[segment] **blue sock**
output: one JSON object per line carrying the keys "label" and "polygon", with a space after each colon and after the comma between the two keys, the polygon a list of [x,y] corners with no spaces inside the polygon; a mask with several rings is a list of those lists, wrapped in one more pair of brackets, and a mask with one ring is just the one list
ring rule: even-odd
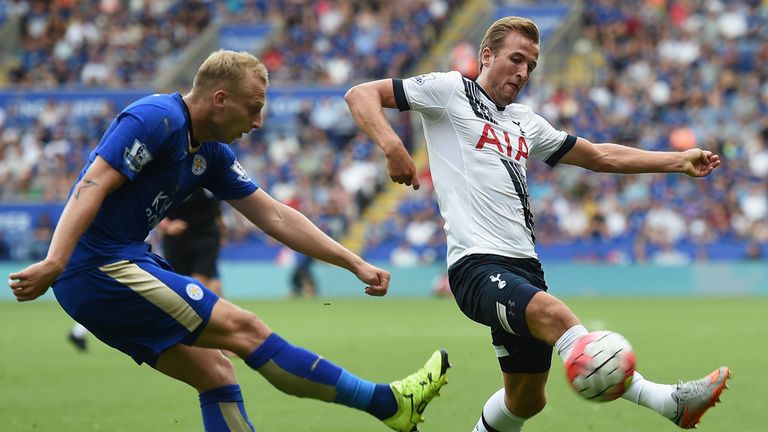
{"label": "blue sock", "polygon": [[244,408],[240,385],[234,384],[216,388],[199,394],[205,432],[256,431],[250,421]]}
{"label": "blue sock", "polygon": [[377,384],[364,380],[310,351],[290,344],[273,332],[245,361],[249,366],[260,373],[277,388],[287,393],[302,397],[309,397],[340,404],[365,411],[381,419],[391,417],[397,411],[397,405],[389,385],[385,384]]}

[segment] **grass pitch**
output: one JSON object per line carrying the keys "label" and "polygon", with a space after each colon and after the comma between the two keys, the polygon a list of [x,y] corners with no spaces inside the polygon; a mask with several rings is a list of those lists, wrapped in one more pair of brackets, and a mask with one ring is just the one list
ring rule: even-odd
{"label": "grass pitch", "polygon": [[[203,429],[195,391],[144,366],[138,367],[128,357],[91,338],[89,353],[79,353],[64,339],[72,323],[56,303],[43,301],[24,304],[0,301],[0,431],[199,431]],[[502,385],[487,330],[463,317],[451,299],[369,299],[237,301],[242,306],[255,312],[286,339],[314,351],[368,379],[387,383],[413,372],[436,348],[448,348],[453,367],[449,372],[449,384],[427,410],[422,432],[470,432],[487,397]],[[734,376],[721,404],[705,416],[699,431],[768,431],[766,352],[768,298],[600,299],[565,299],[590,329],[608,328],[626,335],[638,354],[638,369],[649,379],[660,382],[699,378],[724,363],[732,368]],[[240,361],[236,362],[250,418],[259,432],[305,431],[348,432],[389,430],[371,416],[343,407],[283,395]],[[678,430],[671,422],[625,401],[601,404],[580,400],[565,384],[562,362],[555,356],[548,386],[549,404],[542,413],[527,423],[526,431],[611,431],[634,432]]]}

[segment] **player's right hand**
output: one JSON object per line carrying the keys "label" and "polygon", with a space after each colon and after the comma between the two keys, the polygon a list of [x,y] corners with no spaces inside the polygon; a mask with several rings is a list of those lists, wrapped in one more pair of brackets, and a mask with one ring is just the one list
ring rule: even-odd
{"label": "player's right hand", "polygon": [[31,265],[19,272],[10,274],[8,284],[16,298],[20,302],[33,300],[44,294],[60,275],[62,271],[61,267],[50,261],[44,260]]}
{"label": "player's right hand", "polygon": [[685,164],[683,170],[684,173],[692,177],[703,177],[708,175],[722,163],[719,156],[714,154],[710,151],[695,148],[684,151],[683,156],[685,160]]}
{"label": "player's right hand", "polygon": [[414,191],[420,189],[420,184],[418,179],[414,162],[403,145],[392,146],[392,151],[386,155],[387,159],[387,170],[393,182],[409,186],[413,186]]}
{"label": "player's right hand", "polygon": [[372,296],[384,296],[388,292],[389,282],[391,277],[390,273],[384,270],[367,263],[355,273],[359,280],[369,285],[365,289],[365,293]]}

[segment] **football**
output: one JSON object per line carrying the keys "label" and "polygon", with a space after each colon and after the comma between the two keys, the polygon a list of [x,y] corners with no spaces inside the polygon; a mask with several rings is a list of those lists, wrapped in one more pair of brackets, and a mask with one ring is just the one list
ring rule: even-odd
{"label": "football", "polygon": [[630,344],[622,335],[609,331],[594,331],[583,336],[577,340],[570,355],[565,364],[565,370],[569,384],[580,396],[588,400],[602,402],[614,400],[622,396],[631,383],[636,364],[636,357]]}

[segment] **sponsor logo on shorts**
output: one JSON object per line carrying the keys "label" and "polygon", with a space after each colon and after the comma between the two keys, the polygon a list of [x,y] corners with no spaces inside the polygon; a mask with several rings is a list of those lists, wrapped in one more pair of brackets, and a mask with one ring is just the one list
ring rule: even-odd
{"label": "sponsor logo on shorts", "polygon": [[186,287],[186,292],[189,297],[194,300],[200,300],[203,298],[204,292],[202,288],[197,285],[193,283],[189,283]]}
{"label": "sponsor logo on shorts", "polygon": [[196,154],[193,159],[192,167],[191,169],[193,174],[198,176],[204,173],[207,167],[207,163],[205,157],[199,154]]}

